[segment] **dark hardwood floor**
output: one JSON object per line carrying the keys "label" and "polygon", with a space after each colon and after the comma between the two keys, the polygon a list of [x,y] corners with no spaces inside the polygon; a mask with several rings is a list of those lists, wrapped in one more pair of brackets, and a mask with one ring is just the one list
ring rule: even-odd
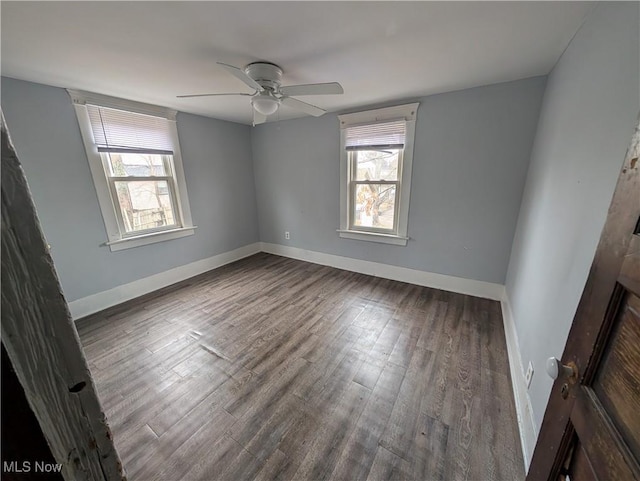
{"label": "dark hardwood floor", "polygon": [[520,480],[524,474],[500,308],[497,302],[382,279],[265,254],[259,254],[79,321],[78,330],[118,448],[130,480],[345,480]]}

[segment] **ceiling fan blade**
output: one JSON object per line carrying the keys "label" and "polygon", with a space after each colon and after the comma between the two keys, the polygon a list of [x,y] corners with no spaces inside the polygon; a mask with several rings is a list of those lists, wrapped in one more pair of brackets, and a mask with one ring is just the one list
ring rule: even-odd
{"label": "ceiling fan blade", "polygon": [[198,94],[182,95],[178,95],[177,98],[189,98],[196,97],[217,96],[228,96],[233,95],[248,96],[252,96],[256,93],[251,94],[247,93],[208,93],[206,94]]}
{"label": "ceiling fan blade", "polygon": [[217,64],[226,69],[230,73],[250,87],[255,90],[259,91],[263,90],[262,86],[250,77],[241,69],[231,65],[225,64],[217,61]]}
{"label": "ceiling fan blade", "polygon": [[292,108],[302,111],[308,114],[313,116],[318,117],[322,115],[327,112],[325,110],[305,102],[289,97],[284,97],[281,99],[281,103]]}
{"label": "ceiling fan blade", "polygon": [[255,126],[266,122],[267,118],[268,117],[258,112],[254,109],[253,110],[253,126]]}
{"label": "ceiling fan blade", "polygon": [[308,84],[285,86],[280,88],[280,92],[284,95],[290,96],[311,95],[322,95],[343,94],[344,90],[340,84],[336,82],[326,83]]}

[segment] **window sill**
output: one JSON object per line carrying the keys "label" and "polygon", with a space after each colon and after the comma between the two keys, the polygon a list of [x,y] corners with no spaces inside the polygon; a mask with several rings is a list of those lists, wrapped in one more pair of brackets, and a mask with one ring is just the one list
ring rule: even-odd
{"label": "window sill", "polygon": [[405,246],[409,238],[407,237],[396,235],[360,231],[348,230],[341,230],[337,230],[340,237],[345,238],[365,241]]}
{"label": "window sill", "polygon": [[111,251],[118,251],[141,246],[164,241],[171,240],[193,235],[197,226],[191,226],[182,228],[145,234],[133,237],[129,237],[107,242],[102,245],[110,247]]}

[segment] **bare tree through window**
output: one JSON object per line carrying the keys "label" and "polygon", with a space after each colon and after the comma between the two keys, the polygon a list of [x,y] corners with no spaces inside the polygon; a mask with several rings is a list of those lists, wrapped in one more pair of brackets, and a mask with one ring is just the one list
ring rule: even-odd
{"label": "bare tree through window", "polygon": [[170,160],[164,155],[137,153],[108,153],[109,176],[112,182],[120,209],[123,224],[126,232],[136,232],[168,227],[176,224],[170,181]]}
{"label": "bare tree through window", "polygon": [[370,227],[387,230],[392,230],[395,224],[396,198],[399,176],[398,172],[400,149],[389,149],[387,150],[358,150],[351,153],[353,185],[354,213],[353,225],[359,227]]}

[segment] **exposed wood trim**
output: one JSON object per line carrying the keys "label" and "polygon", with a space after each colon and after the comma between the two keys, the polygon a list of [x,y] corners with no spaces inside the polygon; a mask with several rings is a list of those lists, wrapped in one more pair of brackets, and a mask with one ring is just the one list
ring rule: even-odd
{"label": "exposed wood trim", "polygon": [[[562,358],[562,364],[574,362],[582,376],[587,375],[593,370],[593,363],[597,361],[598,341],[614,291],[640,214],[640,167],[637,162],[640,151],[640,123],[638,123],[625,158],[587,281],[572,324]],[[576,397],[574,392],[565,400],[561,394],[563,380],[559,377],[554,383],[546,409],[527,480],[555,480],[568,450],[572,433],[570,415]]]}
{"label": "exposed wood trim", "polygon": [[30,405],[39,423],[57,462],[62,464],[62,474],[66,480],[118,480],[125,479],[120,461],[85,358],[44,239],[24,173],[12,145],[2,116],[1,120],[2,164],[1,176],[2,198],[1,252],[2,282],[2,319],[1,328],[2,340]]}

